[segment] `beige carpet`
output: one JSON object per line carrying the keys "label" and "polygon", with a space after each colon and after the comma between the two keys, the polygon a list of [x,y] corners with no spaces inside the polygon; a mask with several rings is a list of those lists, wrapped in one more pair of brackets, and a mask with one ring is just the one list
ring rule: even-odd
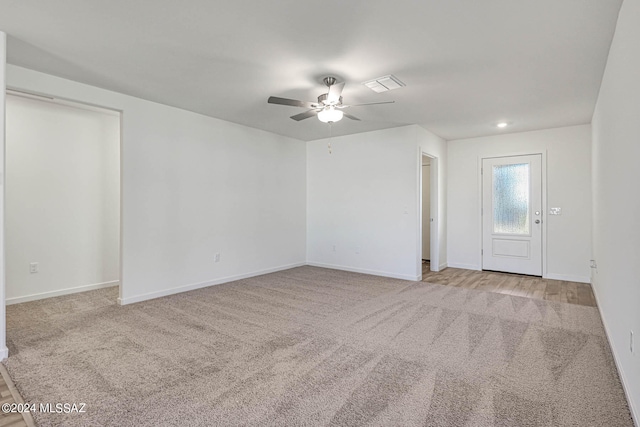
{"label": "beige carpet", "polygon": [[355,426],[632,426],[628,408],[596,308],[544,301],[424,283],[416,283],[311,267],[304,267],[123,307],[114,305],[114,288],[8,307],[8,341],[11,355],[5,365],[27,402],[87,402],[86,414],[33,414],[40,426],[313,426],[318,425]]}

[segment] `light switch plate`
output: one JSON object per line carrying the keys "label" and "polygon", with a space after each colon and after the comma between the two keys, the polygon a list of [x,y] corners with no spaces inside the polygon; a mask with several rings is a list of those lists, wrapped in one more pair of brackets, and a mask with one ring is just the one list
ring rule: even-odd
{"label": "light switch plate", "polygon": [[561,215],[561,208],[559,207],[553,207],[555,208],[550,208],[550,210],[549,214],[552,215]]}

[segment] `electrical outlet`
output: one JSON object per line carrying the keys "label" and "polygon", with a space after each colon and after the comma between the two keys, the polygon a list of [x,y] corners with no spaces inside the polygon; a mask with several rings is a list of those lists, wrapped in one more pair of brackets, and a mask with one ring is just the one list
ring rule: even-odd
{"label": "electrical outlet", "polygon": [[29,266],[29,271],[31,274],[38,273],[39,271],[39,263],[35,262],[31,262]]}
{"label": "electrical outlet", "polygon": [[214,262],[220,262],[221,257],[220,253],[216,253],[214,257]]}
{"label": "electrical outlet", "polygon": [[593,268],[597,268],[597,264],[595,260],[590,260],[590,267]]}

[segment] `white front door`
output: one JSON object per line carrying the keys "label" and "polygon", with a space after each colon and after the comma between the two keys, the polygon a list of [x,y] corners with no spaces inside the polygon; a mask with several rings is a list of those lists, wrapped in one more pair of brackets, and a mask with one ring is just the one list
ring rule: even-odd
{"label": "white front door", "polygon": [[489,270],[542,276],[542,187],[541,154],[531,155],[483,159],[482,170],[483,206],[482,210],[483,230],[482,269]]}

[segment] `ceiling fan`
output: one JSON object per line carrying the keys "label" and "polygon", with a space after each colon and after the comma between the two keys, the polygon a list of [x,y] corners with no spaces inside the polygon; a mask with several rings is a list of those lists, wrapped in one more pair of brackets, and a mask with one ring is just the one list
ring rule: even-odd
{"label": "ceiling fan", "polygon": [[317,102],[302,101],[272,96],[268,98],[268,103],[275,104],[306,108],[308,111],[290,117],[292,120],[300,121],[315,116],[321,121],[327,123],[332,123],[341,120],[343,116],[353,120],[360,121],[360,119],[352,115],[344,113],[342,109],[350,107],[369,105],[394,103],[396,101],[389,101],[347,105],[343,105],[341,96],[345,83],[336,83],[336,77],[324,77],[323,82],[329,88],[328,92],[319,96]]}

